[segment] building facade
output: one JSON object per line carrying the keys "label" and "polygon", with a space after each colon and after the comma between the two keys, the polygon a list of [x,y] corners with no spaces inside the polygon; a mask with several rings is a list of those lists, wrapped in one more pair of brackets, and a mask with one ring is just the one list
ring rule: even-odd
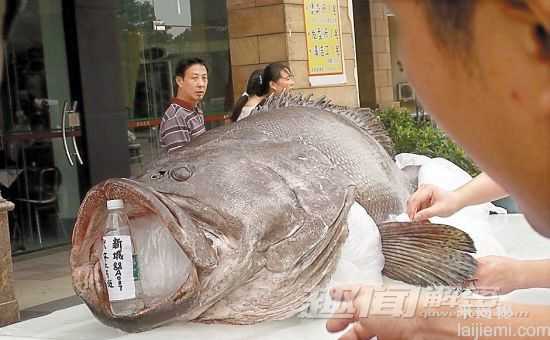
{"label": "building facade", "polygon": [[[16,254],[68,243],[81,199],[92,186],[110,177],[129,177],[138,173],[159,155],[158,126],[168,100],[174,95],[174,66],[181,58],[200,57],[209,64],[209,87],[203,104],[208,128],[226,123],[224,117],[230,112],[235,100],[244,90],[249,73],[272,62],[283,62],[292,69],[296,82],[295,91],[328,97],[340,105],[371,107],[396,105],[396,84],[393,80],[401,75],[394,70],[399,58],[392,57],[391,18],[382,0],[153,0],[29,0],[17,19],[5,50],[5,63],[1,91],[2,101],[0,153],[0,187],[3,196],[15,204],[15,209],[9,213],[9,238],[0,238],[0,247]],[[329,45],[315,46],[316,33],[330,37],[338,59],[330,58]],[[327,26],[320,26],[313,15],[326,11]],[[324,56],[329,58],[326,64],[314,60]]]}

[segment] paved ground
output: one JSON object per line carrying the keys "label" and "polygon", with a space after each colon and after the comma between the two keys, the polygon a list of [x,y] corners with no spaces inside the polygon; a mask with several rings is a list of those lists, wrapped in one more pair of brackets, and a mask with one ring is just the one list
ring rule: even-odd
{"label": "paved ground", "polygon": [[57,310],[83,303],[74,293],[70,274],[69,259],[69,248],[66,246],[44,251],[18,256],[14,258],[14,282],[15,292],[21,311],[21,319],[24,320],[45,315]]}

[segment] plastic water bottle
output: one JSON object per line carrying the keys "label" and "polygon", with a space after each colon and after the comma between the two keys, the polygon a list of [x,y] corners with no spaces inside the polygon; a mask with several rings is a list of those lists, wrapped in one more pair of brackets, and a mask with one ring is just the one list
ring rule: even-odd
{"label": "plastic water bottle", "polygon": [[103,254],[101,261],[105,282],[107,286],[110,304],[113,315],[124,316],[135,314],[144,308],[144,304],[143,293],[139,275],[139,269],[135,252],[132,243],[129,220],[127,215],[123,212],[124,204],[122,200],[108,200],[107,205],[108,213],[105,231],[103,238]]}

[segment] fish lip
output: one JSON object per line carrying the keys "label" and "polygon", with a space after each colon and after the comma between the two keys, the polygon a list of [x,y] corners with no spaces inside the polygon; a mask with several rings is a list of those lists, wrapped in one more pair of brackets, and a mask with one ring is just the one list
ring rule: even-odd
{"label": "fish lip", "polygon": [[[103,187],[105,194],[106,200],[121,199],[126,203],[130,201],[134,205],[148,208],[149,210],[158,212],[161,218],[167,223],[178,223],[178,222],[171,212],[162,201],[157,192],[141,184],[141,183],[131,179],[121,178],[123,179],[110,179],[104,182]],[[128,214],[129,215],[133,214],[131,210]],[[124,205],[127,207],[130,205],[126,204]]]}
{"label": "fish lip", "polygon": [[137,181],[123,178],[124,179],[111,179],[106,181],[103,187],[105,190],[105,196],[109,199],[124,198],[122,193],[126,193],[126,196],[135,199],[134,204],[144,206],[144,203],[149,203],[149,209],[158,213],[160,218],[165,222],[166,226],[182,249],[194,265],[203,269],[209,270],[215,268],[218,263],[216,253],[207,242],[204,234],[196,226],[189,215],[185,212],[172,200],[165,194],[151,189],[147,186]]}
{"label": "fish lip", "polygon": [[[180,284],[178,289],[165,298],[150,304],[136,314],[130,317],[116,317],[112,315],[103,277],[101,273],[97,251],[98,241],[103,234],[103,229],[95,219],[97,214],[87,212],[105,208],[107,200],[120,199],[130,203],[127,207],[134,205],[159,213],[162,220],[173,225],[177,225],[178,221],[171,210],[163,203],[161,195],[138,182],[130,179],[109,179],[92,188],[84,200],[80,209],[73,234],[73,246],[70,257],[74,291],[87,303],[94,314],[106,324],[131,332],[147,329],[168,321],[180,315],[193,311],[200,285],[196,265],[190,255],[184,250],[184,254],[191,262],[190,273],[185,281]],[[137,216],[136,209],[127,212],[129,216]],[[161,314],[166,316],[159,318]],[[174,231],[168,228],[171,233]]]}

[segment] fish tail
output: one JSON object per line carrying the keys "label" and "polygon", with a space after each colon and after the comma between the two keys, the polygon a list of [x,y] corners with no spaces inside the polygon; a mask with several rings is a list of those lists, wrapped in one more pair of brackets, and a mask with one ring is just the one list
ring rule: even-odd
{"label": "fish tail", "polygon": [[379,228],[382,241],[382,250],[385,260],[383,274],[390,278],[418,286],[463,286],[465,281],[474,275],[477,266],[477,262],[470,253],[475,253],[476,249],[470,236],[461,230],[447,225],[410,222],[390,222],[380,224]]}

